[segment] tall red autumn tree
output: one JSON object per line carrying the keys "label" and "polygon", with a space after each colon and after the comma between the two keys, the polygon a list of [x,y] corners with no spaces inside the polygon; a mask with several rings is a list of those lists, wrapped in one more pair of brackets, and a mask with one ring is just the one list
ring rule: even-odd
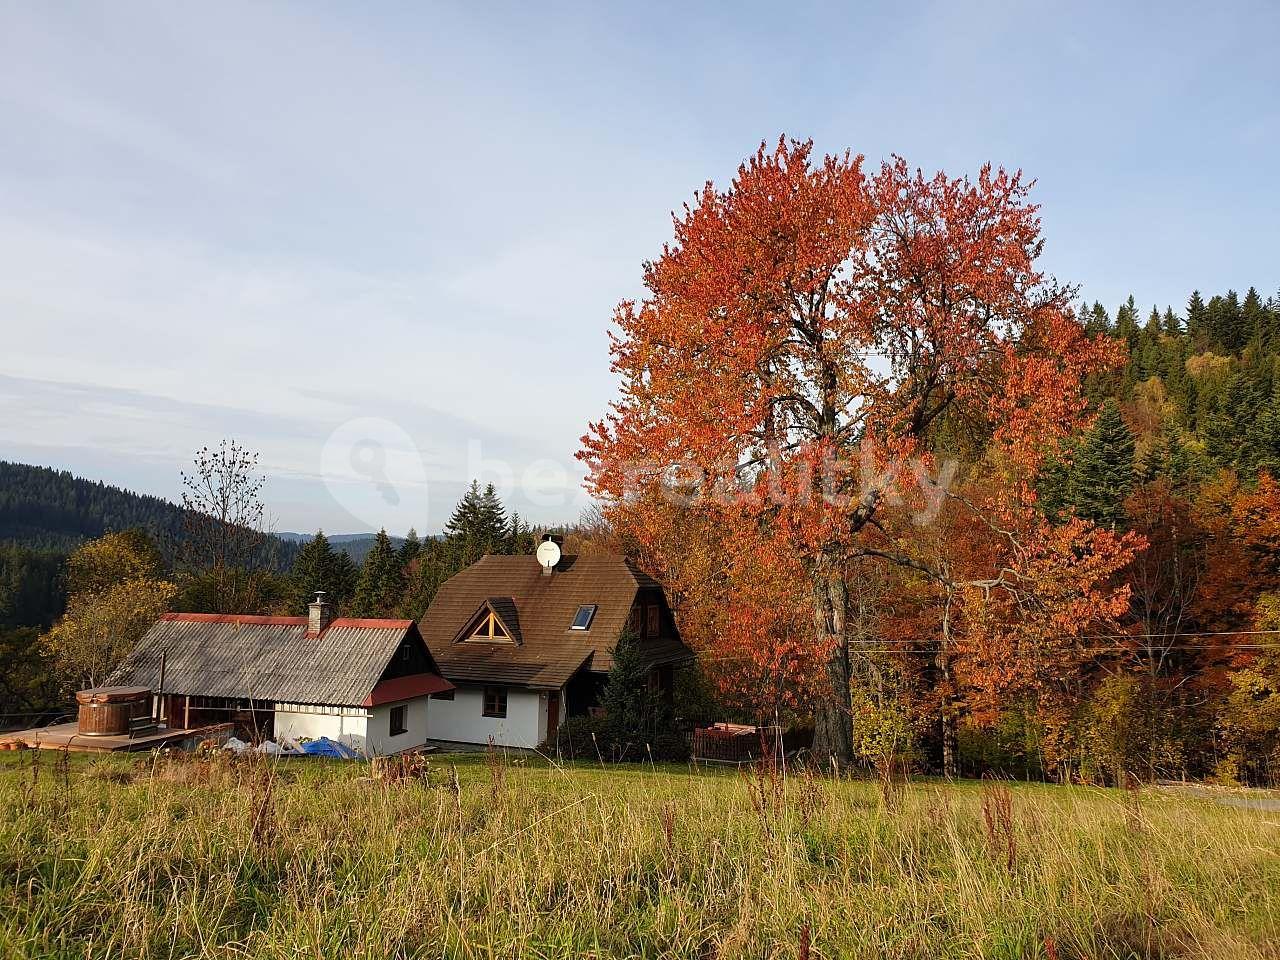
{"label": "tall red autumn tree", "polygon": [[995,448],[1011,483],[1025,486],[1045,450],[1080,423],[1084,412],[1079,386],[1084,373],[1112,360],[1110,345],[1087,337],[1068,309],[1070,291],[1051,282],[1035,265],[1042,246],[1037,215],[1022,176],[984,167],[976,180],[923,175],[898,158],[867,176],[860,156],[813,157],[811,143],[782,140],[745,161],[727,191],[708,184],[674,221],[675,238],[645,270],[646,297],[617,307],[611,351],[622,394],[582,440],[590,486],[609,508],[629,504],[629,521],[643,524],[643,505],[678,492],[740,543],[756,538],[788,554],[807,582],[812,614],[810,644],[825,667],[815,711],[815,753],[844,758],[851,756],[848,588],[851,565],[863,557],[913,563],[883,540],[893,514],[924,510],[941,491],[926,479],[937,474],[931,451],[940,432],[975,431]]}

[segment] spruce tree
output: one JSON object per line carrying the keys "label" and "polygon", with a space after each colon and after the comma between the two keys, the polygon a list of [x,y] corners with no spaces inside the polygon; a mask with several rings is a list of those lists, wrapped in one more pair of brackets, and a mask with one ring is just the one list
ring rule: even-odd
{"label": "spruce tree", "polygon": [[1249,287],[1241,309],[1241,335],[1244,343],[1252,343],[1260,347],[1266,342],[1268,331],[1268,316],[1256,288]]}
{"label": "spruce tree", "polygon": [[1243,327],[1243,319],[1238,296],[1234,290],[1229,290],[1225,296],[1214,296],[1209,302],[1206,308],[1206,325],[1211,343],[1220,353],[1234,354],[1242,348],[1246,339]]}
{"label": "spruce tree", "polygon": [[640,644],[634,633],[627,629],[622,634],[612,652],[613,660],[600,700],[608,735],[621,745],[630,744],[642,751],[642,744],[651,742],[655,729],[663,719],[659,701],[649,683],[650,666],[643,657]]}
{"label": "spruce tree", "polygon": [[1163,331],[1164,323],[1157,307],[1153,305],[1149,314],[1144,330],[1151,338],[1156,339]]}
{"label": "spruce tree", "polygon": [[405,568],[418,557],[421,551],[421,543],[415,529],[411,527],[399,551],[399,560],[401,568]]}
{"label": "spruce tree", "polygon": [[1266,306],[1266,332],[1263,339],[1264,348],[1273,353],[1280,350],[1280,292],[1275,296],[1269,299]]}
{"label": "spruce tree", "polygon": [[1163,478],[1167,480],[1175,491],[1182,492],[1197,478],[1195,461],[1186,444],[1177,425],[1171,420],[1164,420],[1153,438],[1140,464],[1140,479],[1145,483]]}
{"label": "spruce tree", "polygon": [[386,532],[383,528],[376,536],[374,545],[367,555],[361,569],[351,606],[351,615],[357,617],[388,617],[395,609],[403,592],[403,579],[398,555]]}
{"label": "spruce tree", "polygon": [[505,509],[492,484],[488,484],[480,501],[480,513],[477,539],[485,545],[485,553],[503,553],[507,542],[508,525]]}
{"label": "spruce tree", "polygon": [[1095,301],[1090,312],[1090,318],[1086,325],[1089,332],[1094,334],[1111,332],[1111,319],[1105,307],[1099,302]]}
{"label": "spruce tree", "polygon": [[1280,385],[1276,389],[1268,404],[1258,413],[1253,430],[1252,443],[1255,453],[1255,467],[1260,472],[1265,471],[1274,478],[1280,479]]}
{"label": "spruce tree", "polygon": [[514,555],[525,555],[533,553],[535,547],[533,534],[529,526],[523,522],[518,513],[512,511],[507,540],[507,553]]}
{"label": "spruce tree", "polygon": [[1232,353],[1241,351],[1247,342],[1248,336],[1244,326],[1244,318],[1237,293],[1233,290],[1229,290],[1224,300],[1224,322],[1226,333],[1225,343]]}
{"label": "spruce tree", "polygon": [[1110,320],[1105,310],[1100,303],[1096,302],[1091,306],[1086,301],[1082,301],[1076,312],[1079,323],[1092,335],[1110,334]]}
{"label": "spruce tree", "polygon": [[1178,430],[1170,424],[1166,424],[1161,430],[1164,437],[1165,454],[1163,475],[1167,477],[1175,491],[1183,493],[1199,480],[1203,472],[1202,457],[1191,450]]}
{"label": "spruce tree", "polygon": [[1213,415],[1205,429],[1206,450],[1218,466],[1237,468],[1247,475],[1256,472],[1258,457],[1257,444],[1262,441],[1258,433],[1260,415],[1267,404],[1261,383],[1243,371],[1238,370],[1230,377],[1221,393]]}
{"label": "spruce tree", "polygon": [[328,598],[336,604],[340,610],[354,596],[359,574],[359,570],[350,555],[343,550],[337,550],[333,556],[332,569],[329,580],[330,586]]}
{"label": "spruce tree", "polygon": [[308,605],[317,591],[324,591],[331,602],[340,603],[349,595],[349,584],[342,582],[338,557],[347,555],[335,552],[321,529],[298,552],[290,572],[290,606],[299,614],[305,613]]}
{"label": "spruce tree", "polygon": [[1073,461],[1066,503],[1080,516],[1102,526],[1114,529],[1123,525],[1125,519],[1124,502],[1135,485],[1135,446],[1133,436],[1122,417],[1117,402],[1108,399],[1100,409],[1096,422],[1077,450]]}
{"label": "spruce tree", "polygon": [[1038,502],[1043,514],[1052,520],[1057,519],[1069,503],[1071,467],[1070,462],[1073,451],[1069,444],[1062,453],[1048,456],[1042,465],[1036,484]]}
{"label": "spruce tree", "polygon": [[1220,468],[1229,468],[1237,465],[1240,452],[1240,441],[1226,392],[1220,391],[1215,394],[1205,396],[1205,403],[1199,419],[1199,427],[1204,440],[1205,453],[1213,466]]}
{"label": "spruce tree", "polygon": [[1115,333],[1118,338],[1125,339],[1132,344],[1138,330],[1138,312],[1134,296],[1130,295],[1127,301],[1117,309],[1115,324]]}
{"label": "spruce tree", "polygon": [[1186,332],[1193,342],[1195,351],[1203,350],[1207,345],[1208,330],[1207,325],[1207,309],[1199,291],[1195,289],[1189,299],[1186,312]]}
{"label": "spruce tree", "polygon": [[478,525],[482,497],[477,480],[473,480],[455,507],[452,515],[445,525],[444,530],[446,537],[452,540],[468,539],[474,535]]}
{"label": "spruce tree", "polygon": [[507,552],[508,528],[505,509],[492,484],[487,485],[482,492],[477,481],[473,482],[457,505],[452,516],[445,526],[446,539],[457,560],[458,570],[473,563],[485,554],[499,554]]}
{"label": "spruce tree", "polygon": [[406,570],[404,591],[397,609],[398,615],[416,620],[422,617],[442,584],[462,569],[458,552],[446,541],[428,540],[423,545],[415,564]]}

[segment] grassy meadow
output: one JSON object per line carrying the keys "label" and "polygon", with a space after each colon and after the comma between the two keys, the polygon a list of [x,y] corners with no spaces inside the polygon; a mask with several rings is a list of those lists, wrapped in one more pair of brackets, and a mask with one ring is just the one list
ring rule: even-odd
{"label": "grassy meadow", "polygon": [[434,758],[427,773],[395,780],[363,763],[70,755],[0,753],[0,956],[300,958],[465,957],[914,958],[1007,957],[1280,957],[1280,813],[1222,805],[1210,797],[1148,790],[1118,791],[1019,784],[914,782],[884,795],[874,781],[674,767],[568,767],[485,756]]}

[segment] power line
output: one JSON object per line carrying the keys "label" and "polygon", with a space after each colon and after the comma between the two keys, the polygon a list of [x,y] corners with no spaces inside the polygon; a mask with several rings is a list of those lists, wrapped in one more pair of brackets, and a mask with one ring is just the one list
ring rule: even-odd
{"label": "power line", "polygon": [[1273,635],[1280,634],[1280,629],[1254,629],[1250,630],[1214,631],[1187,631],[1156,633],[1123,633],[1066,635],[1062,634],[1053,635],[1058,638],[1081,639],[1128,639],[1186,637],[1264,635]]}
{"label": "power line", "polygon": [[[1096,645],[1088,647],[1089,652],[1167,653],[1178,651],[1248,651],[1280,649],[1280,642],[1220,643],[1141,643]],[[1051,635],[1040,639],[1073,641],[1100,640],[1162,641],[1189,638],[1254,636],[1280,635],[1280,629],[1255,629],[1234,631],[1192,631],[1164,634],[1151,633],[1139,634],[1115,633],[1111,634]],[[939,652],[940,646],[929,647],[888,645],[866,646],[851,643],[851,652],[870,654],[931,655]],[[746,656],[723,655],[711,657],[699,656],[700,661],[723,662],[750,659]]]}

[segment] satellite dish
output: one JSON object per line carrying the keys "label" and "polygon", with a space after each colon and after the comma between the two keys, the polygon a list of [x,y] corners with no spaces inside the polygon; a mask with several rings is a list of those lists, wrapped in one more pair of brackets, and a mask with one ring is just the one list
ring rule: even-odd
{"label": "satellite dish", "polygon": [[536,558],[543,567],[549,570],[555,566],[561,558],[561,550],[558,544],[553,540],[548,539],[540,543],[536,552]]}

